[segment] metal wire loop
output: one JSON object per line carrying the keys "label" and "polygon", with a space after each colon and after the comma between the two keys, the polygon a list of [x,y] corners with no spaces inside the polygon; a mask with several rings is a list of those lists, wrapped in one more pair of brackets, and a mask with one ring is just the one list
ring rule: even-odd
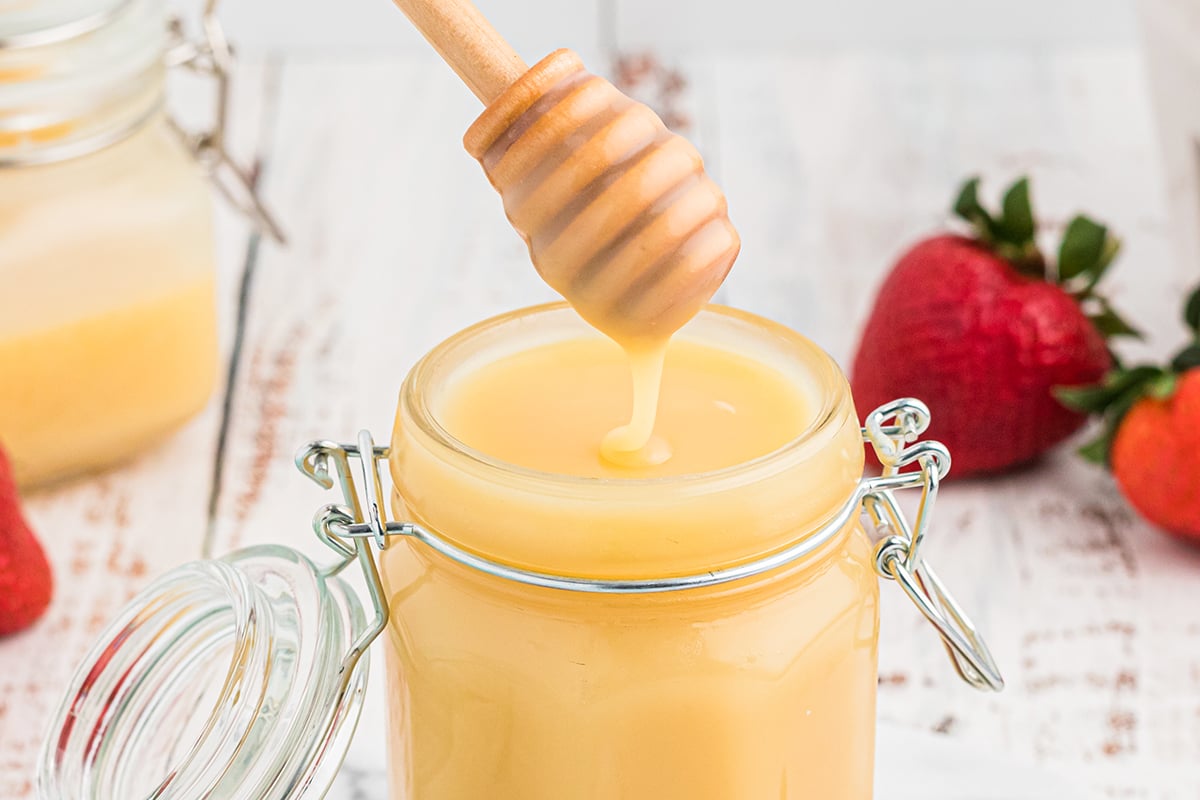
{"label": "metal wire loop", "polygon": [[[902,399],[879,408],[867,417],[863,432],[883,466],[883,476],[866,480],[863,506],[879,537],[875,561],[876,570],[880,576],[897,582],[922,614],[936,629],[959,676],[970,685],[981,690],[1000,691],[1004,685],[1003,678],[989,649],[973,623],[946,589],[921,554],[940,484],[950,468],[950,455],[942,444],[932,441],[915,443],[915,438],[929,426],[929,412],[925,405],[914,399]],[[913,475],[912,487],[922,489],[912,523],[908,520],[893,494],[896,479]],[[899,469],[915,463],[920,468],[916,471],[900,474]]]}

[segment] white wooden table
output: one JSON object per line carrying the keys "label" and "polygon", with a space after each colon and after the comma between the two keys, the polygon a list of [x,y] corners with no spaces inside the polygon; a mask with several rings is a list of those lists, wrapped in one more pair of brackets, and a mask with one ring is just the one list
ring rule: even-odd
{"label": "white wooden table", "polygon": [[[408,367],[432,345],[470,322],[551,296],[527,265],[524,247],[504,221],[498,200],[458,140],[478,109],[446,68],[433,61],[286,60],[244,65],[236,89],[237,144],[264,161],[266,188],[293,240],[287,250],[258,240],[229,212],[220,212],[221,293],[228,380],[201,416],[173,439],[121,469],[30,497],[27,510],[53,558],[60,586],[51,614],[33,632],[0,642],[0,798],[33,798],[31,772],[45,719],[82,651],[109,617],[150,577],[186,560],[258,542],[281,542],[319,554],[308,524],[315,507],[330,500],[294,471],[291,453],[310,438],[351,438],[360,427],[389,432],[397,389]],[[727,195],[746,247],[720,300],[781,320],[815,339],[845,364],[881,273],[906,242],[942,224],[958,179],[976,170],[992,178],[991,192],[1020,171],[1033,173],[1041,215],[1059,221],[1084,206],[1127,236],[1127,249],[1112,277],[1112,291],[1152,338],[1133,355],[1162,354],[1183,339],[1173,309],[1200,271],[1170,264],[1162,186],[1140,62],[1135,52],[1070,50],[1039,56],[1012,51],[892,55],[835,52],[804,57],[692,57],[678,64],[689,85],[679,107]],[[947,487],[929,553],[986,633],[1010,683],[1002,696],[982,696],[957,683],[930,631],[894,587],[885,587],[880,717],[1004,755],[1046,764],[1101,798],[1200,799],[1200,552],[1171,543],[1134,518],[1105,475],[1062,452],[1020,475]],[[381,694],[375,693],[333,798],[384,800]]]}

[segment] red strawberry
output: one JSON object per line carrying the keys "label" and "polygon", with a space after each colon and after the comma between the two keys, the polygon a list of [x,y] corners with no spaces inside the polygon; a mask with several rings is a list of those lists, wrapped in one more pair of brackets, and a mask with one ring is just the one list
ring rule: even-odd
{"label": "red strawberry", "polygon": [[29,627],[44,613],[50,602],[52,591],[52,576],[45,554],[24,518],[10,464],[6,453],[0,447],[0,636],[11,634]]}
{"label": "red strawberry", "polygon": [[1118,368],[1109,373],[1101,384],[1093,387],[1058,390],[1062,400],[1078,410],[1103,412],[1106,422],[1104,435],[1083,449],[1084,456],[1109,464],[1123,494],[1146,519],[1171,534],[1200,543],[1200,288],[1196,289],[1186,307],[1185,318],[1194,336],[1193,342],[1182,350],[1166,368],[1145,365],[1129,369]]}
{"label": "red strawberry", "polygon": [[898,397],[913,396],[926,401],[934,415],[930,435],[944,442],[952,452],[955,475],[998,471],[1033,459],[1083,426],[1087,416],[1062,406],[1052,395],[1054,387],[1095,383],[1112,364],[1104,335],[1135,334],[1093,290],[1120,246],[1104,227],[1082,216],[1074,218],[1065,232],[1056,268],[1052,269],[1035,244],[1036,228],[1028,194],[1028,180],[1022,178],[1005,193],[1001,215],[992,216],[977,202],[978,178],[965,184],[954,211],[973,225],[974,236],[944,234],[923,240],[901,257],[879,291],[853,362],[851,384],[858,408],[865,412]]}

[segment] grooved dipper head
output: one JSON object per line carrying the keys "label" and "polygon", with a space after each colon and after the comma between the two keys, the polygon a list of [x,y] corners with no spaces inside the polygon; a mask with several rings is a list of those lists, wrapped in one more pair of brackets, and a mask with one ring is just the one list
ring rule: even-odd
{"label": "grooved dipper head", "polygon": [[589,323],[621,342],[664,339],[688,321],[715,293],[737,257],[741,242],[727,215],[726,202],[721,190],[705,175],[702,160],[692,144],[669,130],[651,109],[628,98],[606,80],[588,73],[575,53],[561,49],[543,59],[503,93],[468,130],[463,141],[500,194],[509,220],[529,245],[532,261],[544,280],[567,299]]}

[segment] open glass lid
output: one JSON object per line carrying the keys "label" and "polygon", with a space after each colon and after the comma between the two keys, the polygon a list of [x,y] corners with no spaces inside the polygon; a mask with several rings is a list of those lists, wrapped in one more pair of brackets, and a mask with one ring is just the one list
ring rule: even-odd
{"label": "open glass lid", "polygon": [[39,800],[194,800],[201,798],[292,800],[323,798],[342,761],[360,714],[369,663],[355,646],[369,627],[357,597],[340,577],[322,571],[304,556],[285,547],[266,546],[245,549],[222,559],[189,563],[165,575],[135,598],[100,638],[77,671],[47,733],[37,779]]}
{"label": "open glass lid", "polygon": [[[379,476],[373,465],[382,452],[367,440],[367,459],[359,459],[362,478],[369,486],[366,503],[359,498],[350,464],[358,449],[326,442],[311,442],[296,458],[302,472],[327,490],[340,484],[346,503],[322,506],[314,517],[314,531],[337,557],[324,569],[294,549],[271,545],[246,548],[219,559],[192,562],[167,573],[134,598],[105,631],[80,664],[46,734],[37,775],[38,800],[317,800],[324,797],[344,758],[361,712],[369,661],[361,656],[387,625],[387,608],[368,538],[342,539],[331,528],[341,521],[379,520]],[[363,567],[372,614],[366,615],[358,595],[339,574],[356,561]]]}

